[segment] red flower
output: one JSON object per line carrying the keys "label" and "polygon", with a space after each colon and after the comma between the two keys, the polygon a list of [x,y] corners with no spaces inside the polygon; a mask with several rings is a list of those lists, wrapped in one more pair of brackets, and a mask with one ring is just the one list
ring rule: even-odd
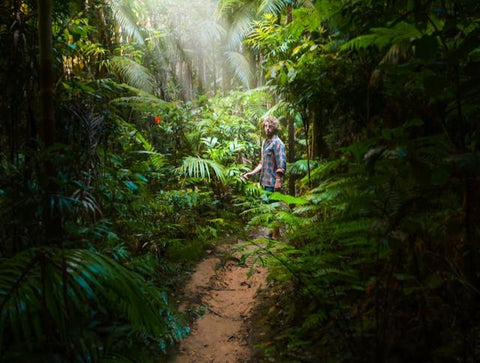
{"label": "red flower", "polygon": [[155,122],[158,124],[161,122],[161,116],[158,115],[154,117]]}

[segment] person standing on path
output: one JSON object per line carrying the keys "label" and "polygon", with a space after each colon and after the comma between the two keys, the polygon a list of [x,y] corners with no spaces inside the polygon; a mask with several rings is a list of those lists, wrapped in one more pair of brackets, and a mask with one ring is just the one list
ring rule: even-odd
{"label": "person standing on path", "polygon": [[[286,167],[285,146],[281,139],[277,136],[280,126],[278,119],[270,115],[265,117],[262,123],[262,127],[266,136],[262,143],[261,157],[260,162],[255,169],[244,174],[243,177],[247,180],[260,171],[260,176],[259,181],[261,186],[268,192],[280,191],[283,186],[283,178],[285,173]],[[272,238],[277,240],[279,233],[279,227],[274,227],[272,234]]]}

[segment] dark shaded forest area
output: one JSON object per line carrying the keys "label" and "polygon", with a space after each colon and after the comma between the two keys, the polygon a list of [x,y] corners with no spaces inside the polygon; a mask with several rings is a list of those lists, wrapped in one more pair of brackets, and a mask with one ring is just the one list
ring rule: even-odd
{"label": "dark shaded forest area", "polygon": [[[269,269],[270,298],[261,309],[266,339],[255,344],[266,360],[298,362],[480,362],[480,2],[476,0],[190,0],[3,0],[0,15],[0,362],[160,361],[189,333],[188,320],[178,311],[173,297],[185,272],[202,257],[206,248],[225,236],[245,237],[255,226],[282,227],[281,241],[252,242],[248,254]],[[259,185],[241,177],[258,163],[262,136],[260,122],[269,113],[281,121],[288,161],[285,190],[272,196],[276,203],[263,203]]]}

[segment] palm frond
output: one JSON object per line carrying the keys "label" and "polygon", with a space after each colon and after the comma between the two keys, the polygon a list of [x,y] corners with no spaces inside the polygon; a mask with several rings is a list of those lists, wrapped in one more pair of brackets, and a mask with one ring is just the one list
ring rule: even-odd
{"label": "palm frond", "polygon": [[144,39],[139,28],[137,24],[137,16],[133,10],[138,8],[135,3],[135,0],[107,0],[113,12],[115,18],[120,27],[122,32],[128,36],[131,37],[141,44],[144,44]]}
{"label": "palm frond", "polygon": [[246,2],[236,9],[233,19],[231,19],[231,23],[228,34],[227,38],[228,38],[229,49],[239,49],[243,40],[250,34],[253,29],[254,23],[255,18],[256,20],[256,7],[254,3],[250,2]]}
{"label": "palm frond", "polygon": [[77,206],[78,209],[83,211],[87,214],[90,214],[94,216],[97,214],[101,216],[102,212],[100,207],[94,195],[86,187],[82,186],[75,190],[72,195],[72,198]]}
{"label": "palm frond", "polygon": [[312,169],[317,167],[318,165],[318,161],[313,160],[299,159],[287,167],[287,175],[290,174],[298,176],[304,176],[308,171],[308,165],[310,162],[310,168]]}
{"label": "palm frond", "polygon": [[247,59],[242,53],[238,52],[231,51],[227,51],[225,54],[230,65],[234,71],[236,76],[247,89],[249,88],[250,82],[253,76],[252,73],[250,63]]}
{"label": "palm frond", "polygon": [[124,57],[116,56],[111,59],[111,63],[113,67],[122,77],[126,83],[136,88],[151,94],[153,94],[155,89],[155,80],[153,76],[147,68],[138,63],[131,59]]}
{"label": "palm frond", "polygon": [[232,9],[236,8],[238,6],[242,5],[244,2],[241,0],[219,0],[218,3],[217,7],[218,11],[220,14],[224,14],[231,10]]}
{"label": "palm frond", "polygon": [[[175,319],[167,315],[167,304],[165,294],[156,287],[146,281],[139,275],[101,254],[89,250],[45,248],[30,249],[0,263],[0,341],[3,347],[8,347],[3,343],[10,343],[13,347],[26,341],[26,350],[42,349],[41,344],[46,338],[55,339],[61,347],[70,347],[77,344],[78,334],[85,329],[95,336],[97,327],[105,324],[105,318],[124,319],[134,331],[161,341],[179,340],[183,334]],[[98,349],[98,342],[90,348]],[[86,337],[84,332],[80,333]]]}
{"label": "palm frond", "polygon": [[261,4],[259,6],[257,11],[261,14],[265,13],[276,14],[280,13],[290,1],[286,0],[262,0]]}
{"label": "palm frond", "polygon": [[225,170],[223,166],[213,160],[201,158],[201,157],[188,156],[183,160],[183,165],[177,168],[178,172],[189,177],[194,178],[198,178],[205,179],[210,181],[213,173],[217,179],[221,181],[225,181]]}

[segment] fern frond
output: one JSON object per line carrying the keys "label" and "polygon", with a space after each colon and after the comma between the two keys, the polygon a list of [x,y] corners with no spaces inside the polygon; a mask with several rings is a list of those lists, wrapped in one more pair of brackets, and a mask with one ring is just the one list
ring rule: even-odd
{"label": "fern frond", "polygon": [[314,6],[317,12],[321,17],[322,20],[326,20],[331,19],[337,17],[340,13],[342,9],[343,5],[342,2],[327,0],[319,0],[315,1]]}
{"label": "fern frond", "polygon": [[136,153],[149,155],[152,165],[158,172],[164,166],[165,162],[165,157],[161,153],[157,152],[154,146],[131,124],[120,118],[117,118],[117,122],[121,125],[127,130],[130,135],[134,136],[136,141],[145,149],[143,150],[139,150],[135,151]]}
{"label": "fern frond", "polygon": [[342,239],[347,238],[356,238],[360,236],[364,236],[370,234],[372,225],[374,221],[373,219],[353,219],[355,220],[350,220],[343,222],[337,222],[333,230],[333,234],[334,238]]}
{"label": "fern frond", "polygon": [[414,39],[418,39],[423,35],[415,26],[415,25],[404,22],[399,22],[394,27],[388,28],[371,28],[371,34],[367,34],[359,36],[349,41],[341,46],[341,50],[362,49],[372,46],[382,50],[384,47],[405,42],[405,41],[410,44]]}
{"label": "fern frond", "polygon": [[312,182],[316,182],[321,181],[330,176],[330,172],[331,173],[335,171],[345,163],[340,159],[336,159],[334,160],[320,163],[320,165],[315,168],[312,169],[310,175]]}
{"label": "fern frond", "polygon": [[276,200],[281,201],[288,204],[293,204],[297,205],[306,204],[308,201],[304,198],[299,197],[295,197],[277,192],[275,192],[270,195],[270,199],[272,200]]}

